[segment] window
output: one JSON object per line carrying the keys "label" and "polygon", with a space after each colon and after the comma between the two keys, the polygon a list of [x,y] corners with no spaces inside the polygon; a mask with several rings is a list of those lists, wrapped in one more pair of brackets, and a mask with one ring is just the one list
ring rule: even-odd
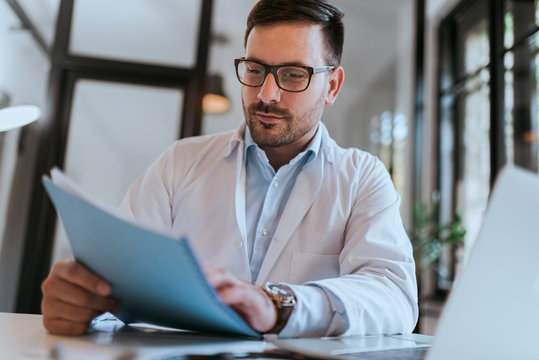
{"label": "window", "polygon": [[505,136],[507,140],[506,153],[508,161],[537,172],[539,166],[537,108],[537,86],[539,73],[537,69],[539,64],[538,49],[539,42],[538,31],[539,16],[537,0],[521,1],[504,1],[504,58],[505,102]]}
{"label": "window", "polygon": [[[438,86],[439,90],[438,143],[438,186],[441,195],[439,220],[444,221],[457,212],[462,216],[462,223],[467,232],[465,239],[465,249],[470,248],[476,238],[488,200],[491,187],[498,171],[508,162],[538,172],[539,162],[537,119],[537,90],[539,57],[537,48],[539,44],[538,29],[539,19],[538,0],[474,0],[467,0],[460,3],[457,7],[441,24],[439,31],[439,71]],[[449,249],[439,264],[440,270],[438,274],[437,289],[443,291],[448,290],[458,268],[458,259],[453,248]]]}
{"label": "window", "polygon": [[[121,143],[120,139],[140,144],[142,138],[149,139],[147,129],[159,121],[161,131],[152,130],[154,144],[170,143],[171,139],[200,134],[200,127],[213,0],[193,0],[155,4],[148,0],[120,1],[111,7],[107,2],[107,14],[103,14],[104,2],[90,2],[79,0],[62,0],[59,4],[56,31],[53,44],[48,107],[39,136],[37,160],[33,171],[32,188],[25,231],[15,312],[39,313],[41,298],[40,284],[48,273],[55,237],[56,219],[54,211],[41,186],[40,177],[54,166],[62,167],[72,178],[77,178],[76,174],[94,174],[83,185],[115,202],[119,193],[125,191],[125,183],[156,155],[157,150],[146,145],[144,149],[146,156],[137,155],[140,146],[134,148]],[[85,155],[87,151],[105,151],[114,148],[120,157],[114,159],[110,157],[99,163],[89,163]],[[104,180],[97,175],[112,169],[124,175],[114,184],[107,183],[107,192],[100,190]],[[186,46],[177,45],[179,39],[166,35],[187,29]],[[141,24],[154,21],[156,25],[150,30],[139,31],[131,24]],[[137,164],[130,164],[121,157],[123,151],[137,159]],[[59,241],[55,254],[62,254],[65,249]],[[148,113],[155,117],[150,124],[141,118],[148,119]],[[137,21],[130,23],[127,15],[133,15]],[[124,8],[129,3],[130,14],[125,14]],[[160,51],[155,51],[156,44],[160,46]],[[93,149],[99,140],[99,149]],[[163,19],[171,21],[161,25]],[[91,116],[81,116],[84,111]]]}

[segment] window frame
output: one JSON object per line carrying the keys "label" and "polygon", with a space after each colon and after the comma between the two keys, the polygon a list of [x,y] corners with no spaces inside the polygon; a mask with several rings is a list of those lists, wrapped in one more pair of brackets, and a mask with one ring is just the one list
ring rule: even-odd
{"label": "window frame", "polygon": [[29,212],[26,222],[15,310],[21,313],[40,313],[41,295],[41,284],[48,274],[50,270],[56,223],[56,213],[41,183],[41,175],[47,173],[54,165],[62,168],[64,163],[74,90],[77,80],[86,79],[181,89],[184,93],[179,138],[199,135],[201,131],[202,111],[202,100],[205,89],[206,74],[210,40],[213,0],[201,0],[197,47],[194,67],[190,68],[167,66],[89,57],[70,54],[69,47],[74,2],[80,0],[61,0],[56,25],[55,38],[51,53],[51,66],[48,91],[49,95],[47,111],[42,122],[43,126],[40,132],[36,165],[33,170],[33,174]]}
{"label": "window frame", "polygon": [[[436,152],[437,164],[436,183],[437,189],[442,190],[442,181],[451,181],[450,204],[440,202],[440,206],[449,206],[453,215],[457,210],[457,185],[463,176],[463,164],[464,156],[461,145],[464,132],[463,115],[459,108],[459,100],[463,90],[465,81],[471,76],[459,77],[459,70],[464,54],[458,36],[460,23],[463,19],[468,23],[487,21],[489,44],[489,62],[485,67],[489,73],[488,85],[489,89],[490,126],[489,135],[490,167],[489,183],[492,189],[497,174],[508,162],[506,151],[505,128],[506,124],[505,113],[505,70],[504,60],[505,54],[515,47],[524,43],[539,32],[537,25],[518,39],[515,38],[513,47],[506,49],[504,45],[505,26],[504,19],[506,6],[511,0],[463,0],[442,20],[438,29],[437,89],[437,104],[436,127],[437,141]],[[452,157],[453,176],[448,180],[442,172],[444,161],[441,144],[443,144],[442,123],[443,102],[446,96],[450,96],[451,106],[451,121],[453,128],[453,138],[454,150]],[[444,299],[447,295],[454,279],[458,264],[456,248],[452,246],[449,264],[450,268],[449,277],[442,279],[438,273],[435,277],[434,297]],[[442,65],[444,61],[448,61],[452,78],[450,88],[444,87],[444,70]],[[485,12],[474,12],[473,8],[481,2],[487,7]],[[526,99],[528,105],[525,109],[530,113],[532,96]],[[449,49],[448,54],[444,53],[444,47]],[[444,282],[450,286],[439,286]],[[529,76],[536,76],[530,71]],[[519,165],[518,160],[514,163]]]}

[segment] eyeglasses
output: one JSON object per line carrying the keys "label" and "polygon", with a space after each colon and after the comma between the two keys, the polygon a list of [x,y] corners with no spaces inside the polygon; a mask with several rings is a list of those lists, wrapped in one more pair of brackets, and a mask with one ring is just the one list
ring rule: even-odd
{"label": "eyeglasses", "polygon": [[255,61],[242,58],[237,58],[235,61],[236,74],[238,79],[243,85],[251,87],[257,87],[262,86],[268,74],[272,73],[279,88],[285,91],[292,92],[301,92],[307,89],[310,83],[312,75],[318,73],[333,70],[336,66],[328,66],[314,67],[295,65],[285,65],[271,66]]}

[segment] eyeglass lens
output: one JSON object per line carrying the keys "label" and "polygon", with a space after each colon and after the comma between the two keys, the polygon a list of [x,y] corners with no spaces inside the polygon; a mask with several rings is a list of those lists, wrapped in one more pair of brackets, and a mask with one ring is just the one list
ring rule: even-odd
{"label": "eyeglass lens", "polygon": [[[290,66],[286,66],[282,67],[279,67],[272,72],[277,74],[277,83],[283,90],[292,91],[302,91],[306,89],[309,83],[310,75],[308,70],[302,67]],[[264,66],[255,62],[249,61],[241,61],[238,65],[237,70],[240,81],[247,86],[260,86],[264,83],[266,75],[266,70]]]}

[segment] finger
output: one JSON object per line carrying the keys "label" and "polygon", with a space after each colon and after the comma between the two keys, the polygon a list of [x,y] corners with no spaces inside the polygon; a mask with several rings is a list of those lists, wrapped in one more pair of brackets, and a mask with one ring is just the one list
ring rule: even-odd
{"label": "finger", "polygon": [[265,312],[274,308],[273,302],[271,300],[262,290],[249,284],[245,284],[241,286],[228,287],[222,290],[218,293],[223,302],[234,308],[242,308],[251,313],[256,314]]}
{"label": "finger", "polygon": [[247,292],[245,288],[241,286],[228,286],[230,287],[223,288],[217,292],[222,301],[232,307],[246,303],[251,302],[247,295]]}
{"label": "finger", "polygon": [[[73,305],[79,307],[100,312],[113,311],[118,306],[118,302],[111,298],[97,295],[83,288],[66,281],[60,278],[50,278],[45,281],[42,286],[42,290],[44,295],[42,299],[47,300],[48,305],[53,304],[58,301]],[[46,311],[49,310],[54,310],[47,307]]]}
{"label": "finger", "polygon": [[217,269],[205,268],[206,276],[208,281],[212,286],[218,290],[226,287],[233,286],[241,285],[243,282],[227,270],[223,269]]}
{"label": "finger", "polygon": [[267,331],[273,327],[277,318],[275,308],[272,302],[267,295],[258,288],[248,284],[244,286],[235,286],[226,288],[219,292],[220,299],[233,309],[252,327],[258,331]]}
{"label": "finger", "polygon": [[42,313],[45,314],[43,318],[59,320],[66,320],[72,322],[85,323],[90,321],[94,318],[102,313],[102,312],[88,308],[77,306],[67,303],[49,298],[44,298],[41,305]]}
{"label": "finger", "polygon": [[110,294],[111,288],[107,281],[106,281],[88,269],[84,265],[72,260],[64,260],[55,264],[51,272],[51,276],[61,278],[70,283],[75,284],[89,291],[102,296],[107,296]]}
{"label": "finger", "polygon": [[61,335],[83,335],[86,331],[90,324],[90,321],[86,322],[74,322],[66,320],[60,319],[52,319],[43,317],[43,323],[44,327],[50,332],[54,334]]}

